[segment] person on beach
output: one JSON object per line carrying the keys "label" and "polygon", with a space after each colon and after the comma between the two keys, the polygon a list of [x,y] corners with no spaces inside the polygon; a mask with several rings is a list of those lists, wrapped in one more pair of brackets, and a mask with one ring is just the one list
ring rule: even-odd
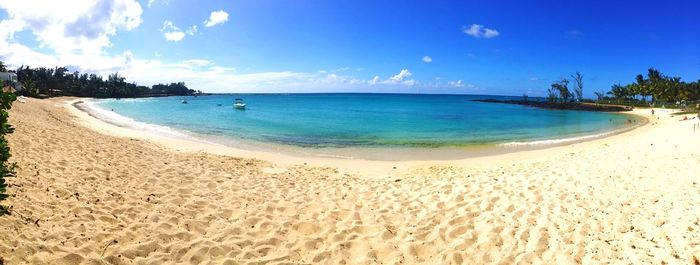
{"label": "person on beach", "polygon": [[651,111],[651,115],[654,116],[654,110],[652,107]]}

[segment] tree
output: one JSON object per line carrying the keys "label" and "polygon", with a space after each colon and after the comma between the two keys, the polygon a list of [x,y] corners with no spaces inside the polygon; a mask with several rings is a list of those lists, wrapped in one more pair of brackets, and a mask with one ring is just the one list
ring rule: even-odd
{"label": "tree", "polygon": [[551,84],[551,89],[554,91],[558,92],[559,96],[563,103],[569,101],[569,98],[571,98],[571,93],[569,89],[568,88],[569,81],[565,78]]}
{"label": "tree", "polygon": [[557,90],[554,88],[549,88],[548,91],[548,95],[547,99],[549,102],[553,102],[557,100],[558,99]]}
{"label": "tree", "polygon": [[596,94],[597,100],[603,100],[605,97],[605,92],[603,91],[599,91],[601,92],[594,92],[595,96]]}
{"label": "tree", "polygon": [[615,98],[620,99],[625,97],[626,93],[625,88],[619,84],[616,84],[612,86],[609,92],[606,93],[609,95],[610,95]]}
{"label": "tree", "polygon": [[574,86],[573,90],[575,98],[575,100],[579,102],[583,100],[583,76],[581,73],[577,72],[573,75],[571,75],[571,77],[574,82]]}
{"label": "tree", "polygon": [[663,86],[663,75],[657,70],[653,68],[649,68],[648,71],[647,75],[649,82],[650,88],[650,92],[652,95],[652,101],[654,101],[661,98],[665,96]]}
{"label": "tree", "polygon": [[635,77],[637,87],[637,91],[642,97],[642,98],[645,102],[647,101],[647,97],[651,94],[651,90],[650,87],[649,82],[647,79],[646,80],[642,74],[640,74]]}

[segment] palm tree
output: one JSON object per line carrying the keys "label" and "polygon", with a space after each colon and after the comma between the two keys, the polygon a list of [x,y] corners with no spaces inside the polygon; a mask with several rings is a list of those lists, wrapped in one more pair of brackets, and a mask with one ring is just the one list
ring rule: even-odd
{"label": "palm tree", "polygon": [[647,95],[648,97],[651,93],[649,85],[649,80],[646,80],[642,74],[640,74],[636,76],[636,78],[637,92],[641,95],[643,100],[646,102],[647,100]]}
{"label": "palm tree", "polygon": [[658,100],[666,95],[663,90],[663,75],[657,70],[653,68],[649,68],[648,71],[647,75],[650,87],[650,92],[652,95],[652,101]]}
{"label": "palm tree", "polygon": [[607,92],[607,93],[615,98],[620,99],[624,98],[626,95],[626,89],[622,86],[620,84],[616,84],[612,86],[609,92]]}

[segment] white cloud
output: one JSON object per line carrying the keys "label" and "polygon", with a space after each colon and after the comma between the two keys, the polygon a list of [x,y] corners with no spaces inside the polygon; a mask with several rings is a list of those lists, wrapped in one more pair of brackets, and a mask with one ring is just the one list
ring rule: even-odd
{"label": "white cloud", "polygon": [[229,14],[222,10],[217,11],[211,12],[209,19],[204,21],[205,28],[206,27],[210,27],[214,26],[218,24],[221,24],[227,21],[228,19]]}
{"label": "white cloud", "polygon": [[182,40],[185,36],[185,33],[175,26],[172,21],[166,20],[163,25],[163,26],[160,31],[164,33],[164,35],[165,39],[169,41],[173,41],[177,42]]}
{"label": "white cloud", "polygon": [[199,67],[206,66],[212,64],[210,61],[202,59],[191,59],[183,61],[184,64],[194,67]]}
{"label": "white cloud", "polygon": [[407,79],[413,74],[407,69],[403,69],[397,74],[392,76],[385,80],[382,80],[379,76],[375,76],[371,79],[363,82],[369,85],[380,85],[378,84],[387,85],[399,85],[412,86],[418,84],[418,81],[411,79]]}
{"label": "white cloud", "polygon": [[193,25],[188,29],[184,31],[179,28],[180,27],[175,26],[173,22],[169,20],[165,20],[163,26],[160,31],[163,32],[164,36],[166,40],[171,41],[178,42],[185,38],[186,34],[192,36],[198,31],[197,25]]}
{"label": "white cloud", "polygon": [[464,26],[462,30],[465,34],[469,35],[476,38],[484,38],[488,39],[493,38],[499,36],[500,33],[496,30],[495,29],[485,28],[483,25],[473,24],[472,25],[468,27]]}
{"label": "white cloud", "polygon": [[431,57],[426,55],[427,56],[423,56],[422,59],[423,62],[428,63],[432,62],[432,58]]}
{"label": "white cloud", "polygon": [[151,8],[157,1],[160,5],[169,5],[169,4],[171,0],[148,0],[147,7]]}
{"label": "white cloud", "polygon": [[391,77],[390,77],[388,81],[397,82],[401,82],[405,79],[411,76],[413,74],[407,69],[402,69],[399,73]]}
{"label": "white cloud", "polygon": [[459,88],[463,88],[465,85],[462,80],[458,80],[456,81],[452,81],[448,82],[448,86],[450,87]]}
{"label": "white cloud", "polygon": [[119,30],[129,31],[139,26],[141,22],[142,7],[136,0],[115,0],[109,1],[87,0],[80,0],[72,1],[68,4],[62,1],[42,0],[9,0],[0,2],[0,8],[6,10],[8,14],[8,19],[2,21],[3,26],[0,32],[0,37],[4,43],[0,43],[0,50],[5,50],[14,39],[14,34],[28,29],[37,40],[41,48],[48,48],[57,53],[86,53],[95,54],[100,52],[103,48],[111,45],[110,37],[115,35]]}
{"label": "white cloud", "polygon": [[177,42],[182,40],[185,36],[186,35],[182,32],[180,31],[177,31],[173,32],[168,32],[164,33],[165,39],[169,41],[172,41]]}

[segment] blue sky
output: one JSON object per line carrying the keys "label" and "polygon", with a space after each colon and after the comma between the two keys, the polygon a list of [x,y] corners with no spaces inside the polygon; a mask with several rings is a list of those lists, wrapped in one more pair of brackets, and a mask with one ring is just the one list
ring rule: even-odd
{"label": "blue sky", "polygon": [[131,80],[148,85],[159,82],[184,81],[192,88],[213,92],[372,92],[543,95],[551,82],[579,71],[583,73],[585,94],[591,96],[594,91],[607,90],[612,84],[631,82],[635,75],[651,67],[686,80],[700,80],[700,24],[697,17],[700,1],[435,1],[281,1],[77,0],[68,5],[59,1],[7,0],[0,2],[0,59],[11,66],[26,64],[33,66],[66,65],[75,70],[105,74],[118,71]]}

